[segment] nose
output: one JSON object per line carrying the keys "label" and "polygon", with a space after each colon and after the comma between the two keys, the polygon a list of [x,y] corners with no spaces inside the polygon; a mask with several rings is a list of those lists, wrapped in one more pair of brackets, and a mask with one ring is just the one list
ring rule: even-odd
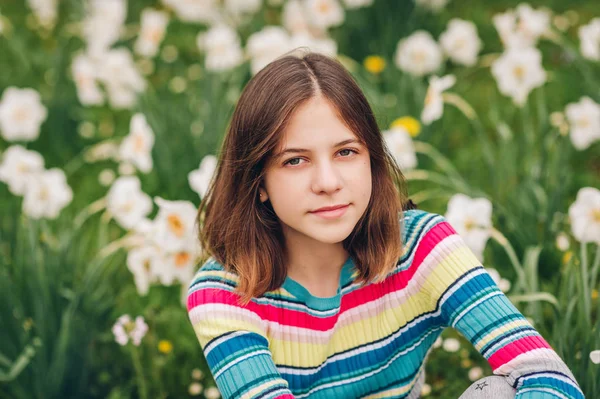
{"label": "nose", "polygon": [[319,163],[314,169],[314,172],[312,186],[313,191],[318,194],[323,193],[333,193],[339,190],[342,185],[342,177],[339,169],[331,162],[325,161]]}

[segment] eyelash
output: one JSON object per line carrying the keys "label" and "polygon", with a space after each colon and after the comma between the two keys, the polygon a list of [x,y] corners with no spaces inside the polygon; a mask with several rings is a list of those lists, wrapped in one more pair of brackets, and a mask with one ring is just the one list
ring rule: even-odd
{"label": "eyelash", "polygon": [[[358,151],[354,149],[350,148],[345,148],[340,150],[339,149],[338,153],[344,151],[350,151],[354,153],[354,154],[358,154]],[[284,166],[288,165],[290,161],[297,159],[301,159],[303,158],[296,157],[294,158],[289,159],[283,163],[283,167]],[[290,165],[293,166],[298,166],[296,165]],[[348,157],[350,156],[345,156]]]}

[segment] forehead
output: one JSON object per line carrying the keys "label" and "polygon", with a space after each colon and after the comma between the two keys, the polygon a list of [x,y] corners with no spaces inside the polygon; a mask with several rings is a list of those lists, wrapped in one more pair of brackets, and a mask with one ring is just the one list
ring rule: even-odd
{"label": "forehead", "polygon": [[281,139],[278,144],[278,152],[287,148],[287,147],[318,148],[322,146],[330,146],[343,140],[352,138],[359,139],[344,122],[339,115],[335,106],[322,97],[314,97],[303,104],[292,114],[286,126],[282,132]]}

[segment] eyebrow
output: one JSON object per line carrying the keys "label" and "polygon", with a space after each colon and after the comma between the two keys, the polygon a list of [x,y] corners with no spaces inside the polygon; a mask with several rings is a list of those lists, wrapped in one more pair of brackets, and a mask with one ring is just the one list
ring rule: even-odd
{"label": "eyebrow", "polygon": [[[287,148],[279,153],[274,157],[279,158],[288,153],[301,153],[310,152],[310,150],[309,149],[299,148]],[[350,139],[344,140],[338,143],[333,146],[334,148],[337,147],[352,143],[356,143],[360,144],[360,141],[354,138]]]}

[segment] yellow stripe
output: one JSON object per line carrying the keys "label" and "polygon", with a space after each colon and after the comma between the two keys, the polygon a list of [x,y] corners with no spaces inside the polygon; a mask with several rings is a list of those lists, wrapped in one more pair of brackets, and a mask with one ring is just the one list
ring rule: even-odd
{"label": "yellow stripe", "polygon": [[228,318],[211,317],[209,322],[205,321],[201,321],[192,325],[203,350],[209,341],[228,332],[240,330],[254,332],[264,337],[264,330],[259,326],[251,322],[243,320]]}
{"label": "yellow stripe", "polygon": [[283,381],[287,386],[287,381],[286,381],[282,379],[277,379],[275,380],[267,381],[267,382],[256,387],[247,392],[243,395],[240,397],[243,399],[248,399],[252,398],[259,393],[266,391],[273,386],[281,384]]}
{"label": "yellow stripe", "polygon": [[[337,329],[331,338],[329,343],[323,344],[299,343],[285,339],[271,338],[270,347],[275,363],[299,367],[315,367],[323,363],[330,355],[348,350],[389,336],[413,319],[427,310],[420,304],[426,300],[423,293],[419,292],[408,299],[404,304],[399,307],[388,309],[378,314],[374,311],[367,311],[371,316]],[[290,353],[293,347],[294,353]]]}
{"label": "yellow stripe", "polygon": [[475,348],[481,352],[482,348],[486,345],[491,341],[513,329],[520,327],[527,326],[531,326],[528,320],[524,319],[516,320],[495,329],[491,332],[482,338],[481,340],[476,343]]}

